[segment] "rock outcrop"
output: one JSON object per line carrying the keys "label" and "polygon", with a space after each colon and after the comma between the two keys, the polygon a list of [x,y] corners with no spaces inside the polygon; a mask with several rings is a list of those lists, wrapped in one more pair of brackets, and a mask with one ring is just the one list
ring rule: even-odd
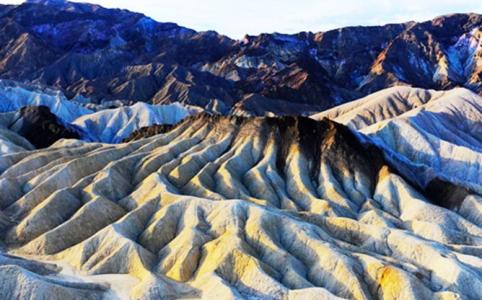
{"label": "rock outcrop", "polygon": [[49,108],[42,106],[28,106],[22,108],[19,113],[19,118],[12,126],[20,135],[24,137],[33,145],[38,148],[43,148],[48,147],[61,139],[79,139],[80,136],[76,130],[62,124],[56,116],[50,112]]}

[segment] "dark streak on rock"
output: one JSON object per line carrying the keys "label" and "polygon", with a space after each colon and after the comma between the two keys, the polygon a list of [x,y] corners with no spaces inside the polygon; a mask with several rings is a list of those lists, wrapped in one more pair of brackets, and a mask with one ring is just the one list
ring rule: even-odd
{"label": "dark streak on rock", "polygon": [[48,107],[44,106],[29,106],[21,108],[20,112],[22,125],[18,133],[24,137],[37,148],[46,148],[53,144],[58,140],[66,138],[79,139],[80,135],[73,129],[65,127],[55,115],[51,113]]}

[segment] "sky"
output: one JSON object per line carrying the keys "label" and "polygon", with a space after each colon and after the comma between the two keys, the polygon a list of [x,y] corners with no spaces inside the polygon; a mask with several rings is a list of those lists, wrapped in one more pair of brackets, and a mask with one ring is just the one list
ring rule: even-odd
{"label": "sky", "polygon": [[[388,23],[396,23],[410,21],[421,21],[428,20],[443,14],[470,12],[482,13],[482,0],[313,0],[169,0],[85,0],[72,2],[89,2],[112,8],[123,8],[143,13],[160,22],[171,22],[200,31],[213,30],[239,40],[246,34],[252,35],[267,32],[296,33],[302,31],[319,32],[346,26],[367,25],[382,25]],[[15,0],[0,0],[4,4],[12,4],[24,2]]]}

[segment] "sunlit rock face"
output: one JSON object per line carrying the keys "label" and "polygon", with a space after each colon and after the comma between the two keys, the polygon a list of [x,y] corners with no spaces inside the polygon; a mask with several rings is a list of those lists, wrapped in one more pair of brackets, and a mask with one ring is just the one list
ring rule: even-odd
{"label": "sunlit rock face", "polygon": [[[24,295],[57,299],[61,296],[93,299],[112,296],[140,299],[178,298],[250,299],[481,299],[482,238],[481,197],[475,192],[461,193],[456,206],[447,209],[435,204],[438,200],[430,191],[417,188],[393,169],[376,147],[361,143],[358,137],[345,126],[324,119],[317,121],[306,118],[249,118],[200,115],[186,120],[153,136],[156,130],[128,143],[113,145],[63,140],[44,150],[0,155],[0,229],[4,255],[0,256],[1,296],[8,298]],[[74,271],[67,277],[59,268],[68,265]]]}

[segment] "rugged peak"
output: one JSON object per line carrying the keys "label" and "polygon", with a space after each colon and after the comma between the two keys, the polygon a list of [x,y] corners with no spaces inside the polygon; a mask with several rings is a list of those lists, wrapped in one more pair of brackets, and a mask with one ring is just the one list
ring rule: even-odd
{"label": "rugged peak", "polygon": [[[108,9],[97,5],[56,0],[28,0],[32,5],[24,5],[0,15],[0,60],[0,74],[2,78],[43,84],[60,88],[71,97],[82,95],[93,99],[120,100],[126,102],[141,101],[155,103],[181,102],[206,108],[213,105],[220,108],[217,112],[225,113],[232,110],[250,94],[265,97],[271,103],[265,104],[252,115],[275,113],[273,102],[283,101],[283,113],[306,115],[350,101],[390,86],[407,85],[433,89],[447,89],[457,86],[463,86],[482,94],[477,62],[480,52],[474,44],[476,40],[465,42],[465,37],[481,24],[481,15],[471,14],[448,15],[428,22],[365,27],[350,27],[319,33],[302,32],[297,34],[261,34],[236,41],[211,31],[199,32],[171,23],[162,23],[141,14],[118,9]],[[167,74],[128,74],[132,67],[152,64],[163,64],[173,69],[182,69],[193,77],[175,73],[169,81]],[[23,33],[36,37],[30,43],[19,45],[15,43]]]}
{"label": "rugged peak", "polygon": [[325,118],[319,121],[304,117],[295,116],[273,117],[261,117],[253,118],[238,116],[224,116],[202,113],[187,118],[175,126],[162,126],[156,125],[140,129],[132,134],[126,141],[132,141],[185,128],[198,127],[202,124],[208,127],[210,131],[227,133],[231,131],[236,132],[235,139],[241,140],[248,136],[254,137],[258,135],[264,140],[261,144],[272,143],[279,148],[276,165],[281,175],[286,173],[292,151],[299,151],[308,163],[311,176],[315,179],[320,173],[320,169],[323,164],[328,164],[335,170],[340,173],[348,169],[355,169],[374,179],[382,165],[382,157],[380,152],[375,149],[367,151],[369,146],[362,145],[354,134],[345,126]]}

